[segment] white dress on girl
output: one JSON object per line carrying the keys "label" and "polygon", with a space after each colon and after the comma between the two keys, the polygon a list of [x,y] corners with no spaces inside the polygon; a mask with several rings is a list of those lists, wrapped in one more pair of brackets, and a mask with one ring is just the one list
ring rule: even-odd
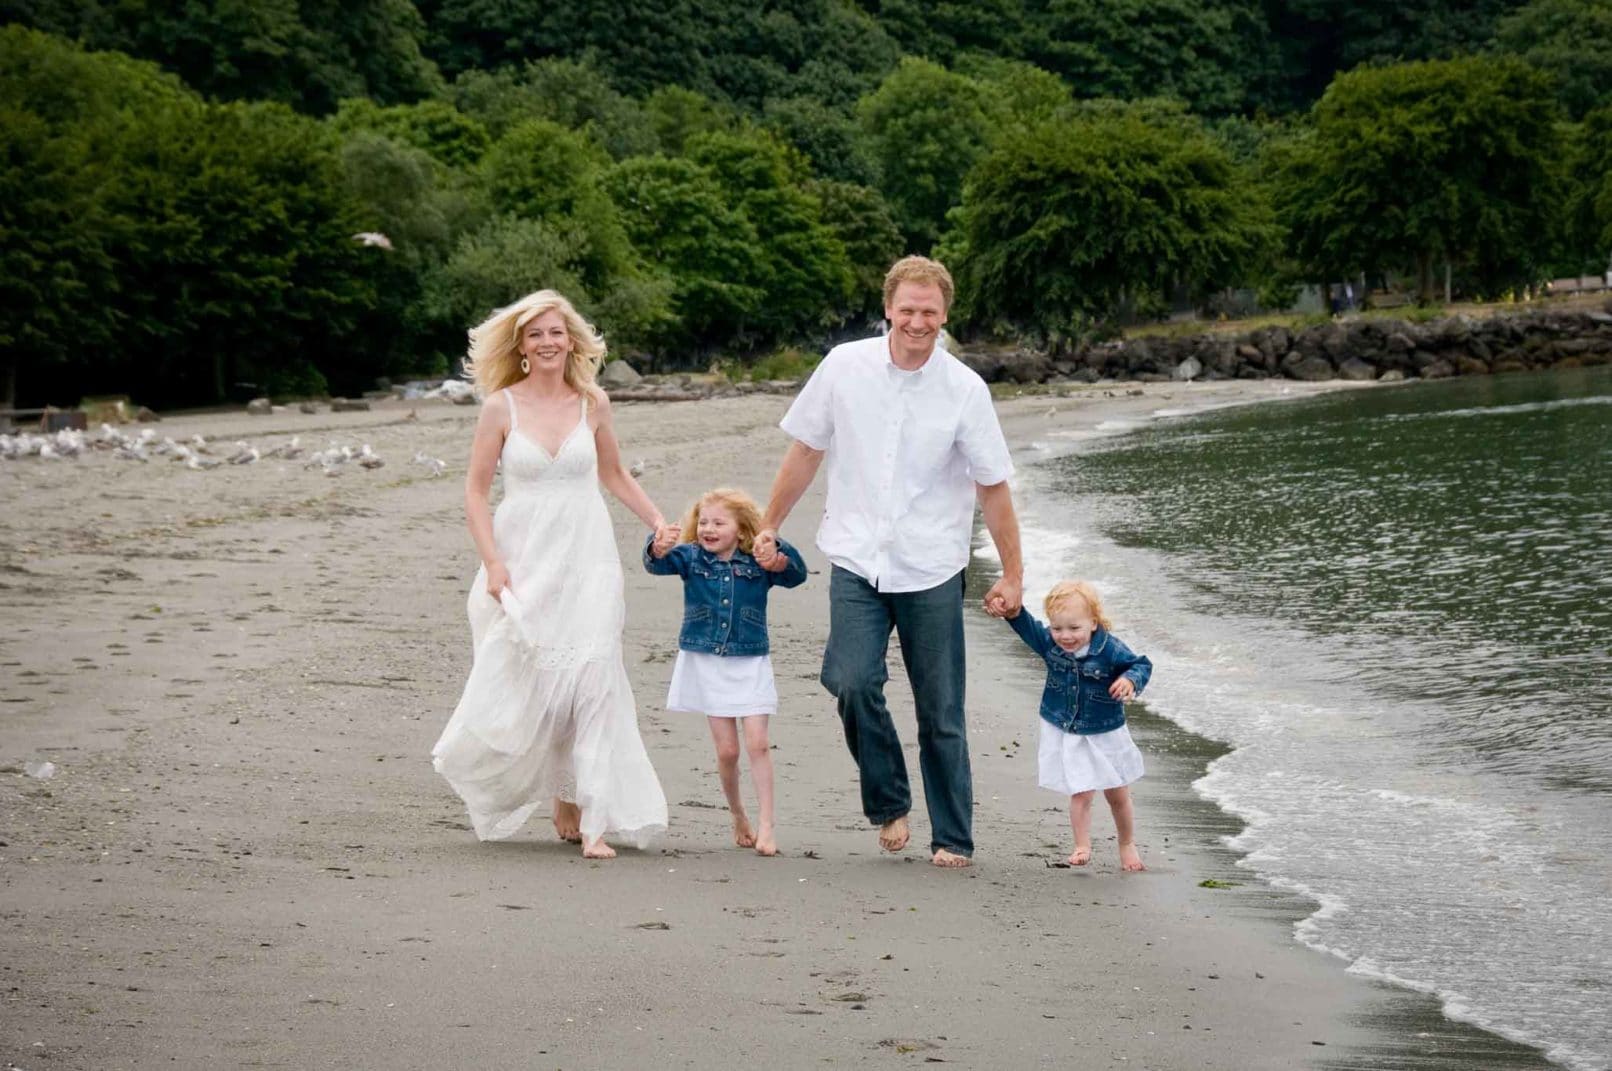
{"label": "white dress on girl", "polygon": [[770,655],[727,656],[679,649],[665,706],[668,711],[703,713],[709,716],[733,718],[777,713],[778,700]]}
{"label": "white dress on girl", "polygon": [[594,437],[588,428],[586,397],[579,405],[579,422],[553,455],[520,431],[514,399],[504,390],[511,423],[501,451],[504,496],[493,515],[493,538],[512,580],[499,601],[487,594],[485,568],[478,569],[467,603],[475,659],[461,699],[432,751],[434,767],[464,800],[477,836],[482,840],[510,837],[540,807],[556,796],[579,804],[582,834],[591,841],[610,833],[643,847],[668,824],[667,803],[638,731],[635,701],[621,656],[624,615],[623,575],[610,518],[600,490]]}
{"label": "white dress on girl", "polygon": [[[1038,717],[1040,729],[1038,752],[1038,782],[1041,787],[1067,795],[1122,787],[1140,779],[1144,773],[1143,757],[1125,725],[1103,733],[1083,734],[1066,732]],[[1086,657],[1090,645],[1073,653],[1076,658]]]}

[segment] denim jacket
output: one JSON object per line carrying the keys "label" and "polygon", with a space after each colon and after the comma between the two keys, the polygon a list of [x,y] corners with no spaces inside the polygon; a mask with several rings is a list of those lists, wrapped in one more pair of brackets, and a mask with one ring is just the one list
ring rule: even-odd
{"label": "denim jacket", "polygon": [[1094,630],[1085,657],[1078,658],[1058,646],[1047,627],[1026,609],[1007,621],[1022,640],[1046,662],[1047,672],[1039,716],[1062,731],[1085,735],[1111,731],[1125,724],[1124,704],[1108,695],[1110,685],[1122,676],[1130,679],[1139,695],[1151,677],[1152,665],[1148,657],[1136,655],[1124,643],[1100,627]]}
{"label": "denim jacket", "polygon": [[782,572],[765,571],[751,554],[736,549],[730,561],[724,561],[694,543],[678,543],[660,560],[652,555],[653,534],[644,544],[643,563],[648,572],[658,575],[680,575],[684,582],[684,617],[678,644],[681,650],[729,656],[752,656],[769,654],[766,613],[769,590],[774,586],[795,587],[806,581],[808,572],[800,552],[780,538],[778,548],[790,561]]}

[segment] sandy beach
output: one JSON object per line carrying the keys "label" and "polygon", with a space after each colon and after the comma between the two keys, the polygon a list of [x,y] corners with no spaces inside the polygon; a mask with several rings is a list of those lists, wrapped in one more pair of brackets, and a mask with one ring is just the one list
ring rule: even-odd
{"label": "sandy beach", "polygon": [[[770,860],[733,847],[704,719],[662,710],[682,605],[679,585],[638,568],[639,523],[612,502],[627,579],[626,655],[646,743],[671,803],[671,829],[653,848],[600,864],[556,840],[545,816],[508,842],[480,844],[428,755],[462,687],[471,652],[463,604],[476,561],[462,519],[462,480],[474,409],[429,401],[379,403],[371,412],[192,415],[164,420],[157,434],[273,446],[298,434],[307,448],[369,442],[387,464],[328,476],[298,459],[193,471],[163,459],[0,462],[0,1057],[22,1069],[207,1068],[577,1068],[902,1066],[1263,1069],[1548,1067],[1537,1055],[1443,1020],[1431,999],[1366,982],[1291,940],[1291,924],[1314,906],[1253,882],[1219,841],[1237,826],[1190,790],[1216,746],[1136,709],[1132,724],[1150,767],[1135,793],[1147,874],[1120,875],[1106,809],[1096,809],[1096,862],[1084,872],[1055,867],[1069,852],[1066,802],[1034,786],[1038,666],[980,606],[989,564],[971,577],[967,627],[978,855],[972,869],[949,874],[927,865],[928,826],[919,802],[908,852],[883,856],[864,820],[832,701],[816,682],[827,618],[826,564],[810,545],[822,501],[819,481],[783,531],[806,551],[813,579],[773,598],[773,656],[782,704],[773,722],[782,855]],[[763,499],[786,441],[776,425],[789,399],[755,395],[679,404],[620,404],[619,434],[644,486],[670,517],[708,485],[737,484]],[[1000,400],[1012,444],[1185,410],[1298,396],[1340,385],[1243,381],[1086,387]],[[911,700],[892,644],[891,704],[916,769]],[[440,478],[412,459],[419,450],[448,463]],[[26,765],[49,760],[57,772],[41,780]]]}

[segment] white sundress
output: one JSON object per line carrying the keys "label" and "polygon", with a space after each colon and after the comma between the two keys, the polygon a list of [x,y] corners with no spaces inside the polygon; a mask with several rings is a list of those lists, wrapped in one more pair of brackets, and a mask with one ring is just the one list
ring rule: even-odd
{"label": "white sundress", "polygon": [[463,799],[479,839],[503,839],[518,831],[535,810],[557,796],[581,807],[581,833],[591,840],[613,833],[643,847],[668,824],[667,803],[638,731],[635,702],[622,659],[623,577],[610,517],[600,491],[594,438],[587,425],[585,397],[579,407],[579,422],[553,456],[519,430],[514,400],[505,390],[511,424],[500,455],[505,494],[493,516],[494,540],[512,578],[500,601],[487,594],[485,568],[478,569],[467,602],[475,662],[458,704],[432,751],[434,767]]}

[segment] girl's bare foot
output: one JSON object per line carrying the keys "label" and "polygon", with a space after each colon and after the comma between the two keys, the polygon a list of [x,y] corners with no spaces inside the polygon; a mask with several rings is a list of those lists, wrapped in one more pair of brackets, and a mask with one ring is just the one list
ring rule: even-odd
{"label": "girl's bare foot", "polygon": [[971,866],[971,859],[940,847],[933,853],[931,862],[934,866],[951,869],[959,869]]}
{"label": "girl's bare foot", "polygon": [[564,841],[571,843],[581,843],[580,822],[581,814],[579,805],[556,798],[553,804],[553,824],[557,835]]}
{"label": "girl's bare foot", "polygon": [[891,820],[882,825],[879,834],[879,843],[882,850],[893,853],[898,852],[904,849],[910,838],[910,831],[907,817],[903,816]]}
{"label": "girl's bare foot", "polygon": [[1132,844],[1122,844],[1119,849],[1122,872],[1140,872],[1146,869],[1136,846]]}
{"label": "girl's bare foot", "polygon": [[1088,846],[1086,847],[1077,847],[1074,851],[1068,858],[1067,862],[1073,867],[1080,867],[1085,866],[1090,862],[1092,855],[1092,849]]}
{"label": "girl's bare foot", "polygon": [[597,840],[590,842],[585,839],[582,840],[583,847],[582,854],[585,858],[594,859],[606,859],[615,858],[618,853],[601,838]]}
{"label": "girl's bare foot", "polygon": [[774,856],[778,854],[778,849],[773,830],[764,825],[755,839],[754,846],[756,853],[763,856]]}
{"label": "girl's bare foot", "polygon": [[747,816],[741,813],[733,816],[734,841],[737,846],[746,848],[753,847],[757,844],[757,839],[748,820]]}

